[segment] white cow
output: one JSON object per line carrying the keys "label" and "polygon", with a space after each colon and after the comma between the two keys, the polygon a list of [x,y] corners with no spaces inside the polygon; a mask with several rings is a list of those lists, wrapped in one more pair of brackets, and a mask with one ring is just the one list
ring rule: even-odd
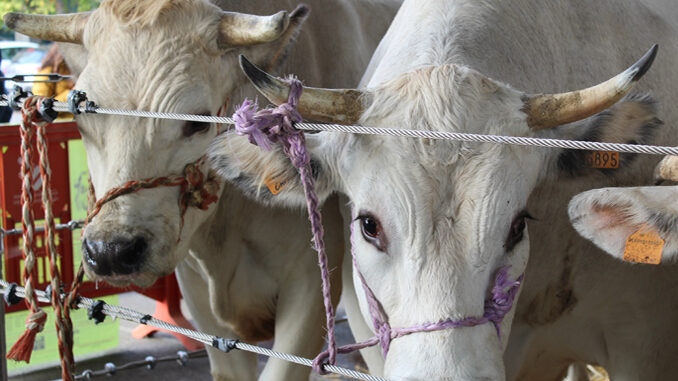
{"label": "white cow", "polygon": [[[616,258],[623,259],[629,237],[638,231],[655,232],[664,242],[657,245],[662,248],[660,262],[674,264],[678,258],[678,186],[648,186],[646,187],[614,188],[596,189],[581,193],[573,198],[569,205],[569,213],[572,224],[579,233]],[[655,179],[660,180],[678,181],[678,156],[666,156],[655,169]]]}
{"label": "white cow", "polygon": [[[7,14],[4,22],[16,30],[35,37],[76,44],[85,62],[73,62],[81,72],[75,88],[86,91],[90,99],[105,107],[213,115],[226,103],[256,94],[237,67],[237,54],[248,53],[260,64],[276,70],[285,62],[285,71],[299,71],[311,83],[327,86],[355,86],[401,2],[397,0],[307,0],[312,12],[307,21],[308,7],[300,6],[293,12],[264,17],[229,11],[263,14],[294,7],[296,0],[277,1],[247,0],[221,1],[221,8],[202,0],[175,1],[171,0],[108,0],[92,13],[52,16]],[[309,242],[308,221],[302,210],[268,209],[244,197],[229,184],[222,184],[219,201],[205,211],[189,207],[181,229],[178,187],[154,188],[118,198],[106,204],[84,231],[83,254],[88,276],[120,286],[132,283],[145,287],[177,268],[183,295],[200,329],[224,337],[238,337],[246,341],[268,340],[276,333],[274,349],[307,357],[315,355],[321,348],[325,331],[317,260]],[[128,181],[182,174],[185,166],[203,156],[218,127],[212,124],[124,117],[81,115],[78,120],[97,197]],[[237,351],[226,355],[209,349],[212,374],[218,380],[252,380],[256,378],[257,356]],[[308,369],[272,359],[261,374],[263,380],[298,380],[308,377]],[[338,231],[327,238],[332,269],[339,269],[344,242]],[[333,232],[342,226],[335,201],[325,205],[326,221]],[[340,271],[334,270],[334,303],[339,299]]]}
{"label": "white cow", "polygon": [[[574,194],[606,184],[646,183],[655,158],[623,154],[621,170],[586,169],[583,153],[540,148],[320,132],[306,137],[316,168],[318,190],[323,197],[335,191],[348,195],[353,212],[354,247],[358,266],[393,328],[484,315],[484,302],[498,269],[509,264],[511,279],[526,273],[520,299],[503,322],[500,338],[491,324],[410,335],[393,340],[383,366],[383,374],[393,380],[560,380],[572,361],[597,363],[609,370],[612,380],[656,380],[678,373],[677,310],[678,295],[661,292],[678,287],[674,268],[640,268],[612,260],[575,234],[566,215],[567,202]],[[405,0],[368,69],[367,89],[337,92],[306,88],[298,108],[308,118],[381,127],[629,142],[675,144],[678,136],[660,127],[657,114],[670,125],[678,122],[675,63],[678,58],[678,21],[636,0],[564,1]],[[298,206],[303,198],[295,172],[278,150],[266,154],[229,133],[216,140],[209,157],[222,175],[254,195],[262,179],[270,175],[287,180],[287,188],[271,201]],[[540,95],[590,86],[627,66],[655,41],[662,45],[661,59],[642,83],[641,93],[653,88],[653,95],[670,106],[662,110],[649,98],[640,95],[621,98],[649,65],[650,57],[599,87],[567,94]],[[245,65],[261,90],[276,104],[287,99],[286,85]],[[372,326],[360,279],[353,271],[362,317],[350,316],[353,325]]]}

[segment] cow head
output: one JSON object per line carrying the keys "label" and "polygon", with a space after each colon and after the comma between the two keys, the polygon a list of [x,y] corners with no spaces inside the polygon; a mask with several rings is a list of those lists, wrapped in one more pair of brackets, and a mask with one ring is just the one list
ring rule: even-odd
{"label": "cow head", "polygon": [[[511,265],[509,276],[514,279],[524,272],[529,254],[527,198],[537,183],[558,167],[561,152],[542,148],[323,132],[306,135],[319,198],[336,191],[348,195],[353,212],[352,239],[357,266],[380,303],[392,327],[406,327],[449,319],[483,316],[485,300],[498,269]],[[341,124],[357,123],[366,126],[526,136],[559,136],[559,129],[549,128],[598,114],[623,98],[653,59],[654,50],[635,65],[602,85],[571,93],[550,95],[528,95],[488,78],[467,67],[452,65],[424,68],[405,74],[378,88],[366,90],[328,90],[305,88],[299,102],[299,111],[307,118]],[[425,333],[415,333],[392,340],[385,364],[385,377],[396,380],[492,380],[504,378],[502,358],[514,310],[501,323],[502,338],[491,324]],[[275,204],[301,205],[304,201],[297,173],[278,147],[267,153],[249,144],[247,140],[230,133],[216,138],[208,156],[221,175],[254,197]],[[606,116],[595,123],[599,130],[615,119],[622,122],[616,129],[638,130],[655,119],[644,100],[627,99],[606,112]],[[287,83],[261,72],[243,60],[243,68],[262,93],[275,104],[287,101]],[[360,279],[354,270],[354,279],[365,321],[372,322]],[[262,183],[282,183],[283,189],[274,196]]]}
{"label": "cow head", "polygon": [[[661,263],[675,263],[678,258],[678,205],[676,201],[678,186],[649,186],[647,187],[615,188],[596,189],[584,192],[574,197],[569,204],[569,213],[572,224],[579,233],[616,258],[623,260],[629,237],[638,231],[656,232],[664,242]],[[666,180],[678,181],[678,156],[666,156],[655,168],[655,177],[658,182]]]}
{"label": "cow head", "polygon": [[[87,61],[78,65],[82,69],[76,85],[101,107],[195,114],[214,115],[232,97],[240,97],[239,90],[247,81],[237,68],[237,52],[250,52],[260,64],[271,67],[279,63],[307,15],[308,9],[302,5],[291,13],[281,12],[271,16],[259,16],[223,11],[207,1],[142,1],[104,1],[96,11],[82,14],[47,16],[7,14],[4,22],[15,30],[38,38],[77,44],[85,51]],[[118,286],[133,283],[147,287],[159,276],[170,273],[186,253],[192,234],[211,213],[192,208],[187,211],[182,230],[178,187],[160,187],[123,196],[105,204],[83,233],[83,253],[85,268],[89,276]],[[85,145],[90,172],[97,198],[129,181],[183,174],[185,166],[203,156],[210,142],[217,134],[217,125],[205,123],[113,116],[80,115],[78,124]]]}

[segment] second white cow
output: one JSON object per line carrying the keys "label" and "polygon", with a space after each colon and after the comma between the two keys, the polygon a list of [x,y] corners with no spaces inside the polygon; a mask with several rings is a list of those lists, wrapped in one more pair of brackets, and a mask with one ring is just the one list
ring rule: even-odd
{"label": "second white cow", "polygon": [[[664,307],[678,305],[678,294],[663,295],[663,304],[651,299],[663,290],[678,287],[678,277],[666,266],[643,270],[614,260],[577,235],[568,222],[566,207],[573,194],[610,184],[643,184],[655,163],[648,157],[624,154],[621,170],[605,171],[587,168],[582,153],[540,148],[323,132],[307,137],[321,195],[337,191],[348,195],[353,213],[353,245],[357,265],[392,328],[483,316],[486,312],[486,302],[498,270],[510,264],[510,279],[526,274],[520,298],[502,322],[500,337],[492,324],[413,334],[393,339],[385,357],[382,374],[393,380],[559,380],[573,360],[604,365],[614,380],[658,379],[678,372],[677,310]],[[661,128],[657,115],[670,125],[678,121],[676,109],[659,107],[652,99],[639,95],[622,98],[650,65],[652,53],[622,74],[596,87],[564,94],[558,92],[591,86],[626,68],[654,42],[662,44],[661,57],[639,85],[641,94],[651,88],[656,99],[671,105],[676,103],[674,62],[678,59],[678,23],[664,14],[635,0],[551,1],[405,0],[368,71],[367,88],[350,92],[305,88],[298,108],[307,117],[334,115],[333,122],[381,127],[539,137],[584,138],[591,140],[676,144],[676,136]],[[263,154],[244,140],[227,135],[212,148],[211,159],[222,175],[253,195],[266,176],[283,177],[289,184],[272,202],[299,205],[303,200],[296,174],[279,151]],[[279,81],[247,66],[253,80],[273,102],[286,101],[288,89]],[[362,315],[352,317],[371,328],[373,320],[360,277],[353,273]],[[389,331],[383,324],[373,328],[375,334]]]}

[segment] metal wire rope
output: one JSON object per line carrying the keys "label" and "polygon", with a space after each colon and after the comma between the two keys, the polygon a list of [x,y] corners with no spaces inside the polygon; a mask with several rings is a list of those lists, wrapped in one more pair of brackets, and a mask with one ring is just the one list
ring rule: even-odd
{"label": "metal wire rope", "polygon": [[[279,352],[230,339],[226,339],[211,335],[199,331],[182,328],[154,318],[149,315],[121,306],[110,305],[103,303],[100,308],[104,315],[110,316],[137,323],[145,324],[172,332],[178,333],[218,349],[224,352],[228,352],[233,349],[237,349],[279,359],[290,362],[310,367],[312,366],[312,360],[298,356]],[[326,371],[364,381],[386,381],[386,379],[342,367],[330,365],[323,366]],[[98,301],[80,296],[77,304],[78,308],[90,309]],[[40,302],[50,302],[44,291],[34,290]],[[4,295],[10,288],[10,283],[0,279],[0,287]],[[16,296],[25,297],[25,291],[23,287],[14,287]]]}
{"label": "metal wire rope", "polygon": [[[327,131],[358,134],[381,135],[442,140],[449,140],[469,142],[490,143],[583,150],[606,151],[660,155],[678,155],[678,147],[615,143],[580,141],[573,140],[480,134],[440,131],[403,129],[349,125],[310,123],[296,123],[296,129],[308,131]],[[227,117],[132,110],[125,110],[83,105],[78,107],[79,112],[136,117],[203,122],[222,124],[234,124],[233,118]],[[55,101],[53,107],[56,112],[69,112],[68,103]],[[0,106],[10,104],[5,100],[0,100]]]}

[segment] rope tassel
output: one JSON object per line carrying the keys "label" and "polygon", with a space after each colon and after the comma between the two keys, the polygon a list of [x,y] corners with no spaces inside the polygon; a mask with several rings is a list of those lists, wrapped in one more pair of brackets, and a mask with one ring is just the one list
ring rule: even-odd
{"label": "rope tassel", "polygon": [[6,358],[16,361],[22,361],[28,363],[30,362],[36,336],[43,330],[48,315],[41,309],[36,312],[30,314],[26,321],[26,330],[20,337],[8,353]]}

